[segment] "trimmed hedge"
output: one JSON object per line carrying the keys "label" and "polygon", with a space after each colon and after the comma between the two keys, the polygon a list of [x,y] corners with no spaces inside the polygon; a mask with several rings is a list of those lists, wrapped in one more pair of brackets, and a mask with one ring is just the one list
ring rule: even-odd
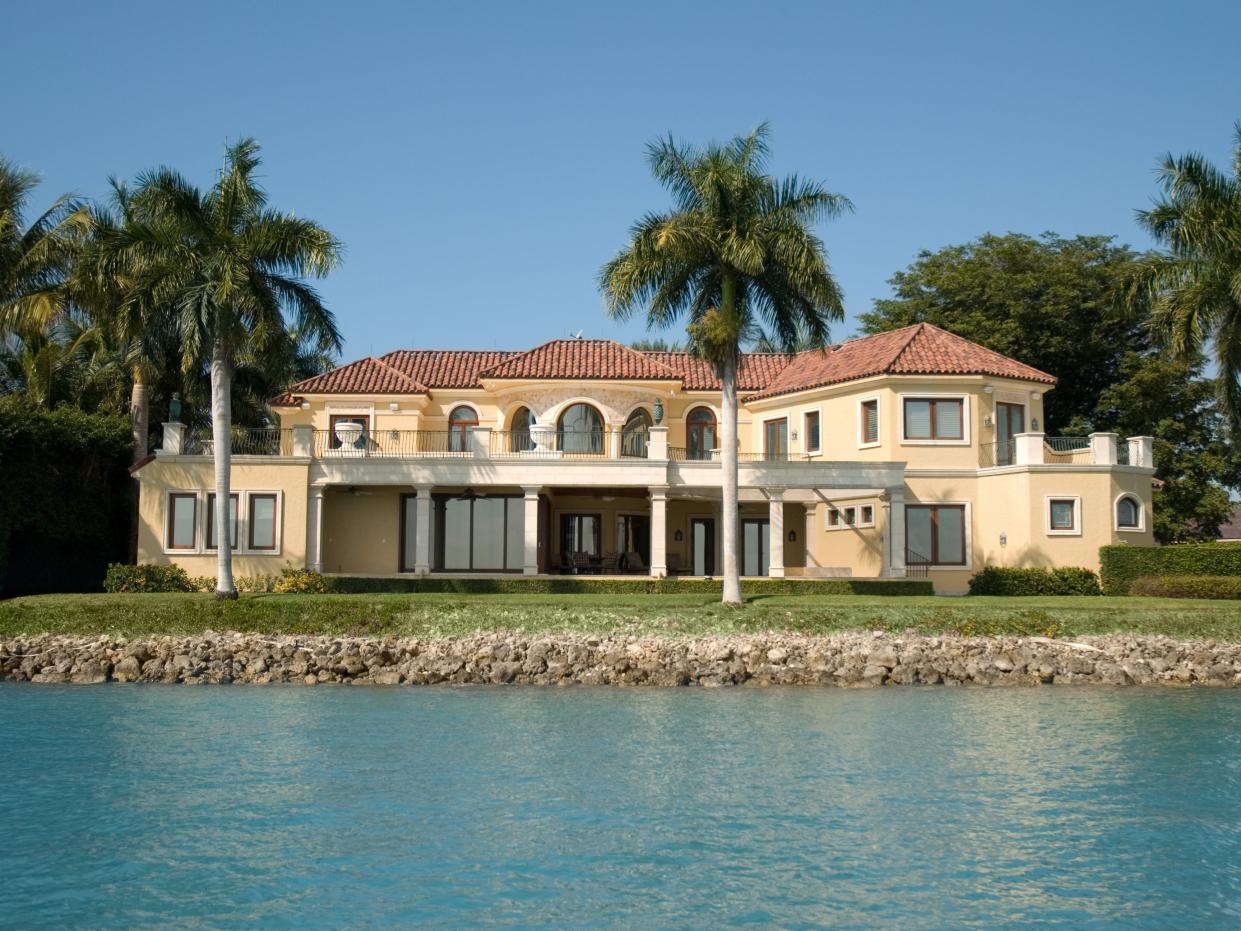
{"label": "trimmed hedge", "polygon": [[132,565],[115,563],[108,565],[103,584],[104,590],[109,593],[164,593],[191,592],[197,590],[196,586],[182,567],[175,565],[158,565],[146,564]]}
{"label": "trimmed hedge", "polygon": [[1241,600],[1241,576],[1206,576],[1180,575],[1155,577],[1146,576],[1135,579],[1130,583],[1129,594],[1140,596],[1231,600],[1236,599]]}
{"label": "trimmed hedge", "polygon": [[1104,593],[1111,595],[1128,594],[1133,581],[1140,577],[1175,576],[1241,576],[1241,543],[1207,543],[1203,544],[1181,544],[1157,547],[1142,547],[1125,544],[1106,545],[1100,548],[1101,578]]}
{"label": "trimmed hedge", "polygon": [[969,580],[969,595],[1008,596],[1052,596],[1075,595],[1097,596],[1102,594],[1098,577],[1092,570],[1076,567],[1046,568],[1016,568],[987,566]]}
{"label": "trimmed hedge", "polygon": [[[575,576],[541,578],[514,576],[482,579],[466,578],[394,578],[334,577],[329,579],[330,590],[335,593],[444,593],[475,594],[717,594],[723,592],[720,580],[635,577],[623,579],[606,579]],[[743,595],[778,594],[832,595],[843,594],[909,596],[933,595],[933,587],[930,581],[909,579],[786,579],[749,579],[742,584]]]}

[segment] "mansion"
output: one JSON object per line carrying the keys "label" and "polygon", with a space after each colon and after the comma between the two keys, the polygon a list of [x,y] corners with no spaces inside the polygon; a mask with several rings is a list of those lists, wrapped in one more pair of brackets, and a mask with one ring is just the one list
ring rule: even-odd
{"label": "mansion", "polygon": [[[560,339],[523,351],[400,350],[362,359],[292,386],[273,402],[280,426],[233,433],[230,537],[238,575],[275,575],[287,564],[341,575],[629,574],[715,576],[721,572],[720,384],[711,366],[684,352],[641,352],[609,340]],[[1098,548],[1105,543],[1152,545],[1152,439],[1099,433],[1086,437],[1051,437],[1042,432],[1044,395],[1055,388],[1055,378],[927,323],[793,355],[746,353],[739,370],[739,562],[743,576],[925,577],[942,593],[964,592],[970,576],[985,565],[1098,568]],[[136,470],[140,485],[139,562],[180,564],[192,575],[214,575],[216,539],[211,436],[168,422],[159,451]]]}

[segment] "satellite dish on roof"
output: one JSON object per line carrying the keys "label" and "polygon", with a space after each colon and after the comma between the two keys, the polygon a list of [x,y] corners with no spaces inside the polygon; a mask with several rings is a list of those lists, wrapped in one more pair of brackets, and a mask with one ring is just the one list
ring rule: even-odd
{"label": "satellite dish on roof", "polygon": [[584,330],[580,330],[574,333],[572,338],[579,340],[583,338]]}

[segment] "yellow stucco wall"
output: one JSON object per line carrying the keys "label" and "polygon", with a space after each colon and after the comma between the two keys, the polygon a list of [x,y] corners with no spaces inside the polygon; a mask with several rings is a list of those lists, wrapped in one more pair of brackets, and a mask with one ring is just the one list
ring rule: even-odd
{"label": "yellow stucco wall", "polygon": [[358,489],[356,495],[347,489],[326,489],[323,503],[323,570],[328,573],[389,574],[399,572],[400,496],[406,489],[378,486]]}
{"label": "yellow stucco wall", "polygon": [[[212,576],[216,574],[216,553],[204,550],[206,493],[214,490],[214,467],[208,459],[158,459],[146,465],[137,473],[140,480],[138,562],[164,565],[174,563],[183,567],[192,576]],[[243,547],[234,556],[234,575],[276,575],[285,565],[304,566],[306,555],[306,518],[308,466],[305,462],[270,463],[237,457],[233,460],[230,491],[241,494],[249,491],[280,492],[280,536],[278,553],[244,553],[245,527],[239,528],[239,542]],[[167,495],[171,492],[195,492],[200,494],[197,534],[198,552],[166,552],[164,544]]]}

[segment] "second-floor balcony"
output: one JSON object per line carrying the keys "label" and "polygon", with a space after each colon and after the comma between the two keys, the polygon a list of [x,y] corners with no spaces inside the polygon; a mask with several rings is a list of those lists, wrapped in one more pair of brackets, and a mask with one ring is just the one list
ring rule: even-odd
{"label": "second-floor balcony", "polygon": [[1023,433],[1007,439],[983,444],[980,448],[980,468],[990,468],[1028,465],[1082,466],[1087,465],[1132,465],[1153,467],[1153,451],[1150,437],[1132,437],[1122,441],[1114,433],[1097,433],[1086,436],[1048,436],[1038,433]]}

